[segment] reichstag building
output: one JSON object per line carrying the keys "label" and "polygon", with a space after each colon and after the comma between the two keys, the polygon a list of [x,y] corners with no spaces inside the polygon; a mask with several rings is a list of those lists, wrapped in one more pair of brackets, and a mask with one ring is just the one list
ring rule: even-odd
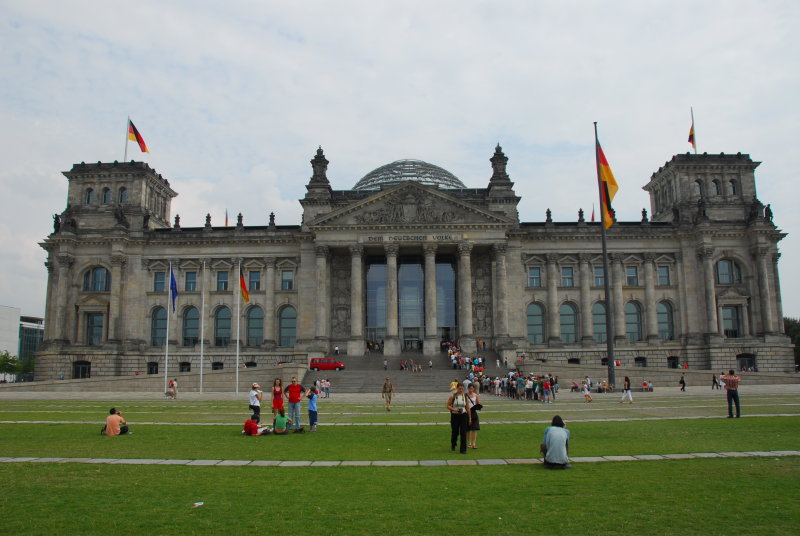
{"label": "reichstag building", "polygon": [[[347,190],[333,190],[327,176],[328,161],[320,148],[311,161],[313,173],[306,185],[301,223],[277,226],[273,214],[260,225],[244,225],[241,215],[231,227],[213,226],[209,215],[203,228],[183,228],[170,205],[177,193],[167,180],[143,162],[76,164],[64,174],[69,182],[67,209],[54,216],[54,231],[40,244],[47,252],[46,338],[36,361],[37,380],[163,373],[165,345],[169,348],[169,370],[198,371],[202,346],[204,368],[220,369],[330,354],[335,349],[370,360],[408,352],[426,356],[440,355],[442,341],[457,340],[468,354],[484,347],[511,363],[521,358],[557,364],[606,364],[606,310],[611,310],[616,357],[624,366],[675,367],[685,363],[693,369],[755,368],[760,371],[792,371],[792,345],[783,332],[777,245],[785,235],[773,224],[771,210],[756,198],[755,170],[759,164],[744,154],[683,154],[672,157],[643,186],[651,200],[640,221],[617,221],[608,231],[610,274],[603,273],[599,223],[590,222],[582,213],[567,221],[519,221],[514,184],[506,171],[507,159],[499,145],[491,157],[486,188],[468,188],[447,170],[421,161],[402,160],[374,169]],[[240,265],[251,299],[237,308]],[[178,289],[174,314],[168,305],[172,262]],[[610,309],[604,299],[605,276],[611,284]],[[236,362],[238,325],[240,363]]]}

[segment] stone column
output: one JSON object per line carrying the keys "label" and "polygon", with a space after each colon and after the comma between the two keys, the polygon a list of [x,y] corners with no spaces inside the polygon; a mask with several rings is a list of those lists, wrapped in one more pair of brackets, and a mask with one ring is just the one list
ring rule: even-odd
{"label": "stone column", "polygon": [[781,254],[775,252],[772,256],[772,274],[774,278],[774,283],[776,302],[777,318],[779,319],[777,327],[779,333],[783,334],[785,331],[783,320],[783,313],[779,274],[778,262]]}
{"label": "stone column", "polygon": [[437,292],[436,269],[436,252],[437,248],[436,244],[426,244],[423,246],[424,254],[424,288],[425,336],[423,344],[423,351],[425,355],[436,355],[440,352],[437,322]]}
{"label": "stone column", "polygon": [[714,253],[714,248],[702,248],[699,252],[703,265],[707,322],[706,325],[706,333],[715,335],[722,336],[723,330],[718,324],[718,320],[715,295],[715,282],[713,261]]}
{"label": "stone column", "polygon": [[211,265],[212,260],[211,258],[202,259],[202,287],[201,291],[205,298],[205,310],[200,306],[200,324],[198,327],[199,339],[203,341],[204,349],[209,349],[211,337],[207,336],[209,332],[213,333],[214,326],[213,321],[213,303],[211,303],[211,292],[216,290],[216,283],[214,277],[214,271]]}
{"label": "stone column", "polygon": [[645,330],[646,340],[654,344],[659,341],[655,289],[655,255],[650,253],[644,255],[645,260],[644,267],[645,297]]}
{"label": "stone column", "polygon": [[774,333],[778,331],[775,327],[773,313],[774,309],[772,297],[770,290],[770,277],[769,268],[767,260],[769,249],[765,247],[759,247],[752,253],[756,257],[759,276],[759,288],[762,330],[764,334]]}
{"label": "stone column", "polygon": [[508,329],[508,278],[506,260],[507,244],[494,244],[493,251],[497,268],[497,283],[499,308],[495,315],[497,319],[498,325],[497,334],[503,338],[508,338],[509,334]]}
{"label": "stone column", "polygon": [[276,347],[276,321],[275,298],[275,257],[265,257],[264,260],[266,269],[264,285],[265,291],[264,339],[265,348],[272,350]]}
{"label": "stone column", "polygon": [[400,353],[400,347],[398,321],[398,269],[397,258],[399,250],[398,246],[394,244],[385,245],[386,259],[386,325],[386,338],[384,342],[384,355],[396,355]]}
{"label": "stone column", "polygon": [[[329,301],[328,266],[328,260],[329,250],[328,246],[323,245],[319,245],[315,247],[316,263],[316,272],[315,276],[316,284],[315,334],[315,338],[325,346],[329,335],[329,318],[330,314]],[[327,351],[327,345],[321,351]]]}
{"label": "stone column", "polygon": [[348,341],[347,351],[348,355],[363,355],[365,346],[364,335],[364,297],[363,286],[364,282],[363,271],[363,246],[359,245],[353,245],[349,248],[351,255],[351,283],[350,287],[351,293],[350,301],[351,305],[350,325],[351,329],[350,338]]}
{"label": "stone column", "polygon": [[594,345],[591,294],[591,282],[593,275],[591,266],[589,262],[590,256],[582,252],[579,256],[580,299],[580,304],[581,310],[580,315],[581,321],[581,341],[584,346],[590,346]]}
{"label": "stone column", "polygon": [[458,244],[459,258],[458,288],[459,304],[459,342],[462,348],[466,352],[472,352],[476,351],[476,347],[473,332],[472,289],[471,252],[472,248],[472,244],[465,242]]}
{"label": "stone column", "polygon": [[625,316],[623,298],[623,282],[625,277],[622,262],[622,258],[620,254],[609,254],[609,259],[612,263],[611,267],[612,277],[611,281],[612,285],[612,301],[614,328],[614,337],[615,341],[619,342],[627,340],[625,326]]}
{"label": "stone column", "polygon": [[[121,342],[123,337],[122,328],[123,323],[120,319],[122,303],[122,291],[123,287],[122,283],[124,266],[126,262],[125,255],[114,253],[111,258],[111,290],[109,299],[108,342],[115,343]],[[165,273],[165,287],[169,297],[170,289],[169,273]],[[167,310],[167,314],[171,314],[171,306]],[[170,333],[166,334],[168,340],[170,340]]]}
{"label": "stone column", "polygon": [[546,255],[547,265],[547,321],[548,341],[552,343],[560,343],[560,324],[558,286],[560,277],[557,264],[558,255],[551,253]]}
{"label": "stone column", "polygon": [[67,254],[60,254],[57,256],[58,268],[58,274],[56,296],[56,301],[57,305],[56,309],[57,313],[53,319],[55,326],[53,332],[55,337],[58,341],[67,342],[67,328],[65,320],[67,309],[66,305],[67,297],[67,293],[70,286],[69,281],[69,275],[70,269],[74,262],[74,256]]}

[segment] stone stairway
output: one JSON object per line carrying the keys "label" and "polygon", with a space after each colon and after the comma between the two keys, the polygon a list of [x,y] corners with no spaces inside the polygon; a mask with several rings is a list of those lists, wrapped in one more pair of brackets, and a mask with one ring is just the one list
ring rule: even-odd
{"label": "stone stairway", "polygon": [[[451,381],[455,378],[463,380],[467,371],[453,369],[446,355],[426,356],[417,352],[409,352],[396,355],[385,355],[374,353],[368,356],[339,356],[339,360],[346,365],[345,371],[307,371],[303,383],[308,384],[319,378],[329,378],[332,393],[380,393],[384,381],[387,376],[391,378],[397,393],[405,393],[446,392]],[[486,372],[491,375],[503,374],[505,370],[496,368],[497,355],[490,351],[481,351],[479,355],[487,362]],[[400,361],[410,361],[423,364],[422,372],[401,371]],[[387,370],[384,370],[384,359],[388,362]]]}

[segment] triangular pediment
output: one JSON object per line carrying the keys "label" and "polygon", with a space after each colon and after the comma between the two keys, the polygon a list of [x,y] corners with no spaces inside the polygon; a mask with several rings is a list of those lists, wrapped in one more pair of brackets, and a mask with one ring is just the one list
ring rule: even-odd
{"label": "triangular pediment", "polygon": [[464,201],[437,188],[409,181],[383,190],[365,198],[321,216],[309,223],[309,227],[314,228],[349,226],[359,227],[424,225],[428,227],[438,225],[495,225],[506,226],[516,223],[502,215],[496,214]]}

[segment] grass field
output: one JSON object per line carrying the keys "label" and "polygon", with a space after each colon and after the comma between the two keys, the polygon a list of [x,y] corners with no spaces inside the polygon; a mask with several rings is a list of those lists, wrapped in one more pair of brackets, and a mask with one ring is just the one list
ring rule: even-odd
{"label": "grass field", "polygon": [[[548,471],[540,465],[507,465],[418,467],[213,467],[55,463],[0,463],[0,480],[5,488],[0,498],[4,534],[234,534],[243,532],[333,534],[448,534],[456,532],[490,534],[796,534],[800,519],[800,457],[761,457],[591,463],[575,463],[570,471]],[[171,401],[90,402],[72,401],[2,401],[0,410],[0,456],[260,460],[428,460],[534,458],[546,422],[556,411],[565,417],[572,432],[571,456],[591,456],[799,450],[800,430],[796,396],[769,395],[748,406],[746,415],[765,415],[740,419],[710,419],[721,414],[719,401],[703,397],[655,397],[627,407],[610,398],[592,406],[566,402],[545,407],[487,397],[477,449],[464,456],[449,451],[449,431],[441,404],[403,403],[388,415],[378,403],[320,403],[320,421],[340,425],[320,427],[320,432],[277,437],[247,438],[238,433],[246,415],[240,403]],[[122,408],[135,433],[129,437],[104,438],[97,432],[110,404]]]}

